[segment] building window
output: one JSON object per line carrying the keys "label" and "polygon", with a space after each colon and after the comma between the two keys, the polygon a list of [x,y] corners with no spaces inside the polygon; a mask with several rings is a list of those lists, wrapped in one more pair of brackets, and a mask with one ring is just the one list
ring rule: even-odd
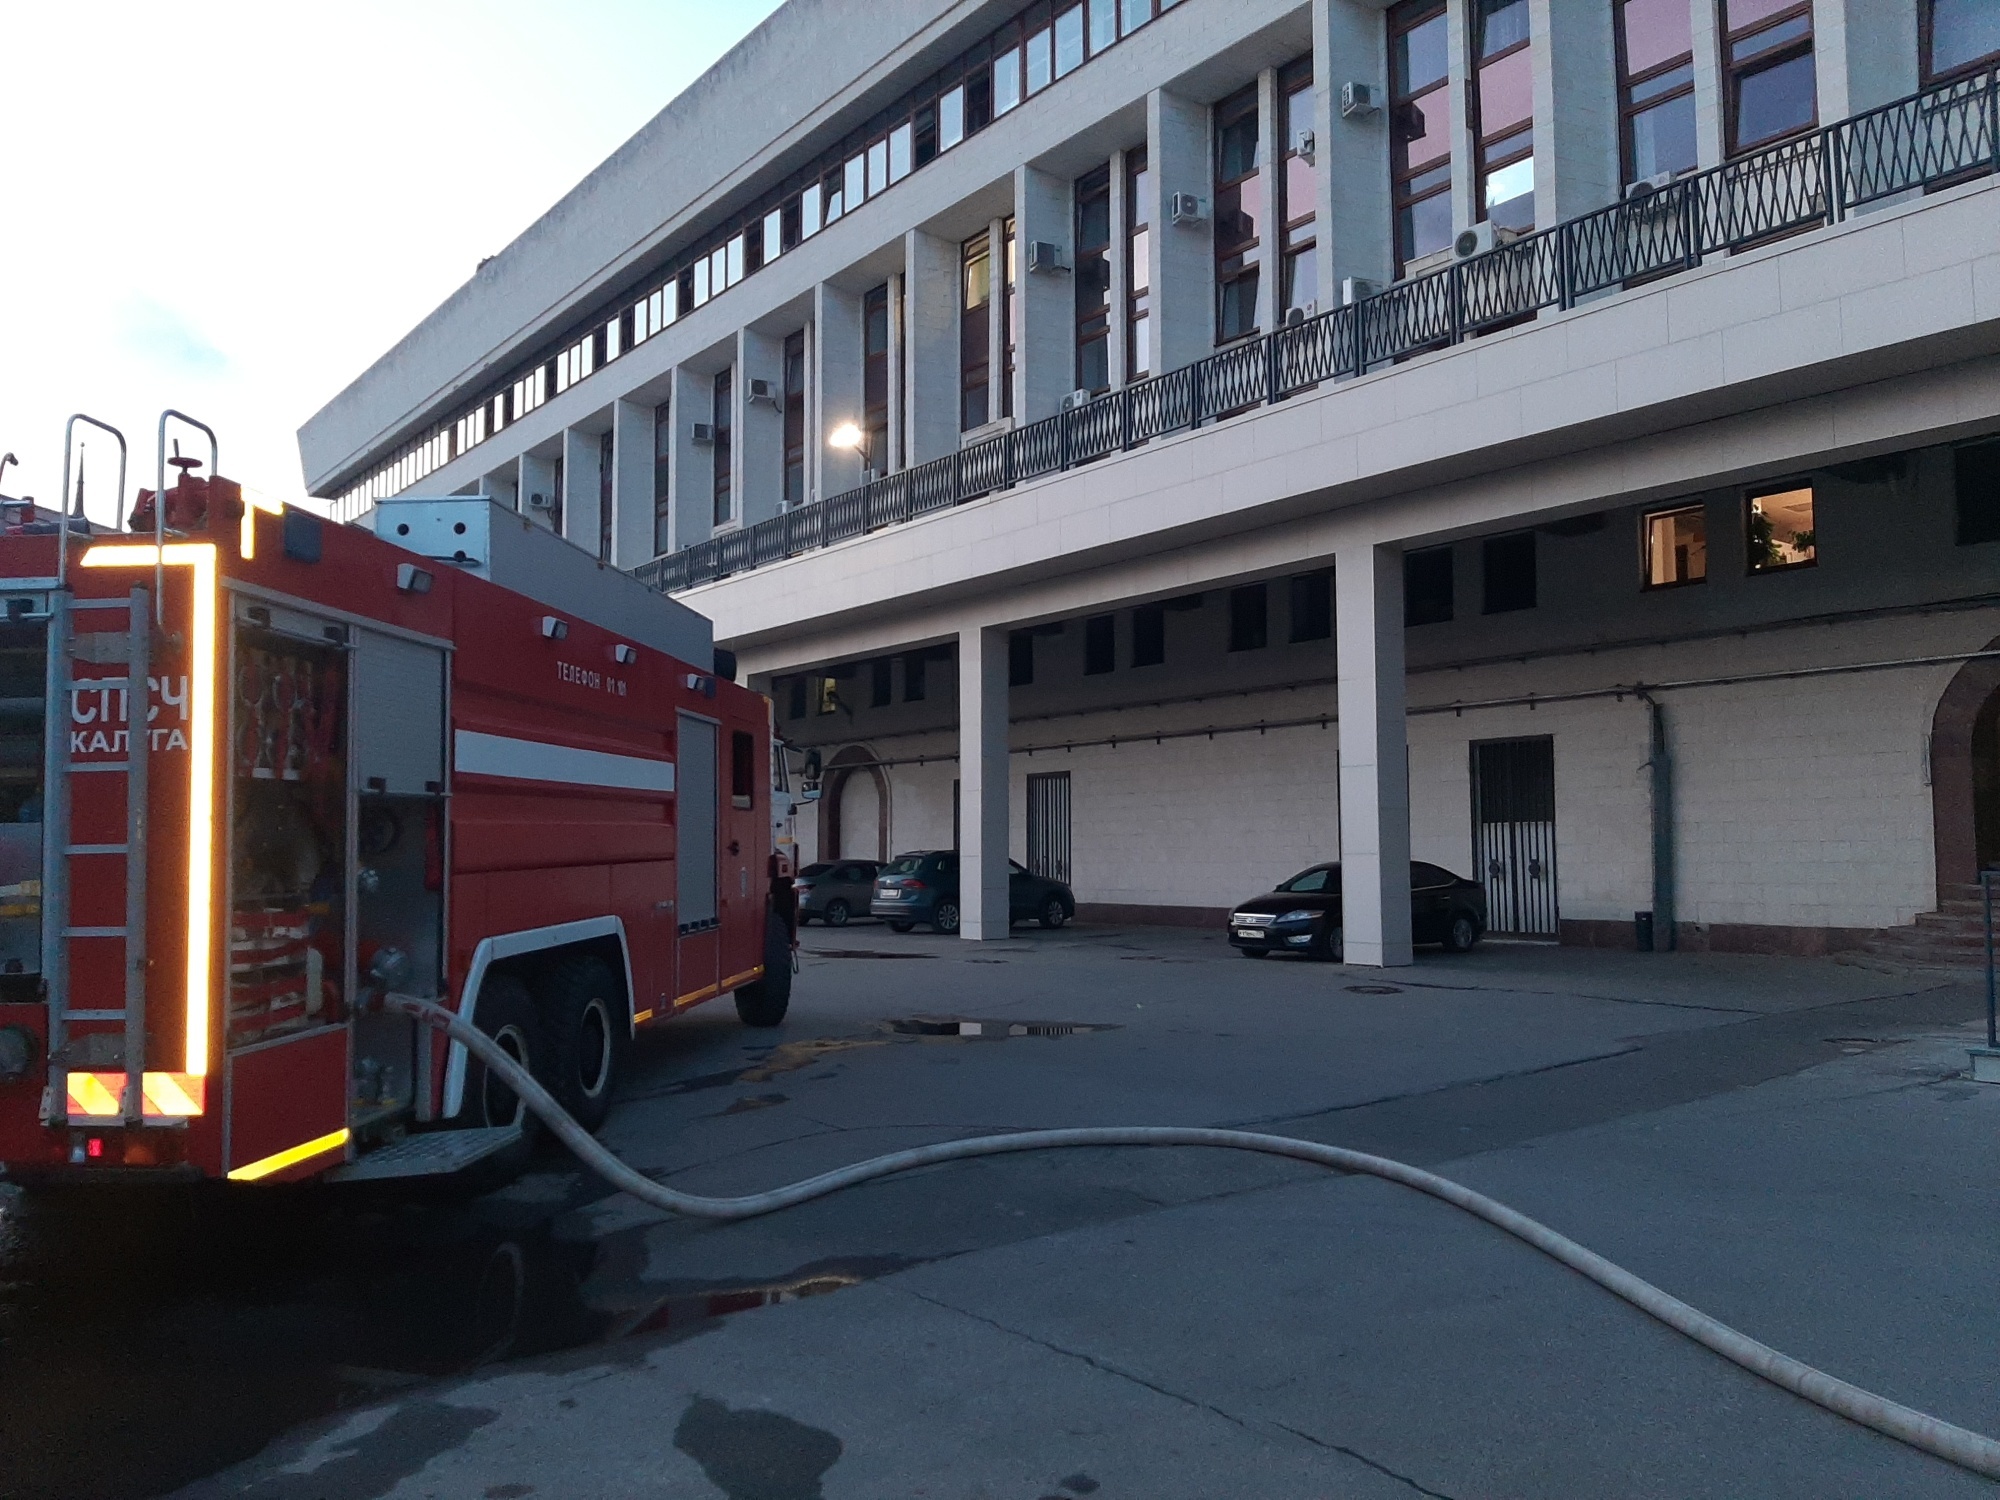
{"label": "building window", "polygon": [[733,406],[733,369],[725,369],[714,378],[712,402],[713,444],[713,525],[723,525],[733,518],[732,450]]}
{"label": "building window", "polygon": [[1075,389],[1097,392],[1109,390],[1111,267],[1110,262],[1111,212],[1109,167],[1092,172],[1075,183],[1075,263],[1073,275],[1076,330]]}
{"label": "building window", "polygon": [[612,561],[615,494],[615,436],[608,431],[601,436],[599,447],[598,544],[598,558],[606,563]]}
{"label": "building window", "polygon": [[1656,589],[1706,581],[1705,507],[1697,504],[1646,514],[1642,520],[1646,588]]}
{"label": "building window", "polygon": [[1034,682],[1034,647],[1035,633],[1031,630],[1016,630],[1009,633],[1008,642],[1008,659],[1009,685],[1015,687],[1030,685]]}
{"label": "building window", "polygon": [[1268,598],[1266,585],[1255,584],[1232,589],[1229,596],[1229,650],[1233,652],[1261,649],[1268,645]]}
{"label": "building window", "polygon": [[1291,578],[1289,587],[1290,597],[1290,642],[1295,643],[1331,639],[1333,631],[1332,610],[1332,572],[1323,570]]}
{"label": "building window", "polygon": [[816,679],[818,685],[816,712],[820,715],[830,715],[840,710],[842,706],[838,691],[838,682],[832,675],[826,675]]}
{"label": "building window", "polygon": [[1389,110],[1396,263],[1399,276],[1412,263],[1449,246],[1453,235],[1448,85],[1450,53],[1446,9],[1441,0],[1407,0],[1389,13],[1391,73]]}
{"label": "building window", "polygon": [[1534,165],[1533,76],[1528,0],[1474,0],[1473,78],[1470,115],[1475,145],[1479,215],[1499,228],[1525,233],[1534,227]]}
{"label": "building window", "polygon": [[783,347],[782,401],[783,473],[783,505],[788,509],[803,504],[806,497],[806,333],[800,329],[786,337]]}
{"label": "building window", "polygon": [[671,548],[670,501],[671,454],[673,439],[670,405],[662,402],[654,410],[654,457],[653,470],[654,550],[657,556],[666,554]]}
{"label": "building window", "polygon": [[893,702],[893,667],[891,658],[877,658],[870,663],[871,675],[871,689],[870,706],[876,708],[887,707]]}
{"label": "building window", "polygon": [[1216,339],[1221,344],[1257,332],[1257,306],[1262,256],[1258,227],[1264,213],[1267,186],[1262,166],[1257,89],[1254,84],[1215,107],[1215,187],[1214,242],[1216,293]]}
{"label": "building window", "polygon": [[903,701],[907,703],[924,701],[927,689],[926,672],[928,657],[923,650],[905,653],[903,660],[904,669],[903,676],[904,682]]}
{"label": "building window", "polygon": [[1405,626],[1415,626],[1449,622],[1455,617],[1454,550],[1446,546],[1408,552],[1404,556]]}
{"label": "building window", "polygon": [[1976,545],[2000,541],[2000,442],[1985,442],[1960,447],[1954,451],[1955,505],[1955,539],[1958,545]]}
{"label": "building window", "polygon": [[863,300],[863,336],[864,358],[863,383],[864,427],[866,431],[865,462],[868,468],[884,473],[888,467],[889,442],[891,317],[889,289],[886,283],[868,292]]}
{"label": "building window", "polygon": [[1278,76],[1279,109],[1284,131],[1282,165],[1279,178],[1281,200],[1278,218],[1283,259],[1280,288],[1283,314],[1317,308],[1319,294],[1316,243],[1317,194],[1314,167],[1318,146],[1315,130],[1315,93],[1310,55],[1287,66]]}
{"label": "building window", "polygon": [[1760,573],[1813,565],[1816,561],[1816,537],[1814,517],[1814,492],[1811,486],[1791,486],[1748,496],[1746,533],[1749,571]]}
{"label": "building window", "polygon": [[961,391],[961,424],[963,431],[979,428],[991,420],[989,340],[992,292],[991,232],[983,232],[965,241],[962,247],[960,341]]}
{"label": "building window", "polygon": [[1483,613],[1489,615],[1533,608],[1537,605],[1537,580],[1535,535],[1531,531],[1486,540],[1483,545]]}
{"label": "building window", "polygon": [[1818,122],[1811,2],[1786,4],[1781,0],[1723,0],[1725,93],[1729,152],[1732,156],[1808,130]]}
{"label": "building window", "polygon": [[1921,47],[1924,82],[1929,84],[2000,61],[2000,9],[1989,0],[1923,0],[1921,15]]}
{"label": "building window", "polygon": [[1165,659],[1165,606],[1158,604],[1136,607],[1133,612],[1132,663],[1134,668],[1163,664]]}
{"label": "building window", "polygon": [[1084,675],[1100,675],[1112,672],[1115,666],[1115,616],[1105,615],[1088,618],[1085,622],[1084,637]]}
{"label": "building window", "polygon": [[1626,184],[1693,169],[1697,164],[1690,8],[1686,0],[1623,0],[1616,9],[1622,165]]}
{"label": "building window", "polygon": [[1003,221],[1002,236],[1004,259],[1004,275],[999,288],[1002,335],[1002,367],[1000,376],[999,415],[1010,418],[1014,412],[1014,381],[1019,340],[1020,302],[1016,294],[1018,285],[1017,240],[1015,219],[1010,217]]}
{"label": "building window", "polygon": [[1151,373],[1150,334],[1150,180],[1144,148],[1125,153],[1125,217],[1129,227],[1126,269],[1126,377],[1129,382],[1143,379]]}

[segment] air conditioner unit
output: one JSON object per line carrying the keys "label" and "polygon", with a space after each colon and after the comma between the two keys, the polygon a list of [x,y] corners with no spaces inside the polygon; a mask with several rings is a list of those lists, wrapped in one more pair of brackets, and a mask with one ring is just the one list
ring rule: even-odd
{"label": "air conditioner unit", "polygon": [[1201,198],[1193,193],[1177,193],[1170,195],[1168,207],[1169,217],[1172,223],[1179,226],[1193,225],[1203,222],[1206,216],[1206,206]]}
{"label": "air conditioner unit", "polygon": [[1034,274],[1051,274],[1064,271],[1062,247],[1058,243],[1043,241],[1031,241],[1028,246],[1028,270]]}
{"label": "air conditioner unit", "polygon": [[1470,226],[1458,233],[1453,243],[1453,254],[1457,260],[1467,260],[1494,250],[1498,244],[1495,226],[1490,222],[1482,222]]}
{"label": "air conditioner unit", "polygon": [[1369,298],[1380,294],[1383,289],[1382,283],[1366,278],[1348,277],[1342,279],[1342,305],[1350,306]]}
{"label": "air conditioner unit", "polygon": [[1658,173],[1627,185],[1624,192],[1625,199],[1629,201],[1646,199],[1665,189],[1674,181],[1677,174],[1671,171]]}
{"label": "air conditioner unit", "polygon": [[1309,301],[1300,305],[1290,308],[1285,315],[1285,326],[1296,327],[1318,315],[1317,301]]}
{"label": "air conditioner unit", "polygon": [[539,492],[531,492],[528,498],[529,509],[533,511],[552,512],[555,508],[555,500],[553,496]]}
{"label": "air conditioner unit", "polygon": [[1062,412],[1074,411],[1090,404],[1093,398],[1092,392],[1085,389],[1077,389],[1063,396],[1059,404]]}
{"label": "air conditioner unit", "polygon": [[1370,84],[1359,82],[1348,82],[1341,85],[1340,108],[1343,118],[1354,118],[1368,115],[1380,108],[1374,87]]}
{"label": "air conditioner unit", "polygon": [[768,379],[751,378],[748,382],[746,401],[750,403],[765,403],[776,409],[781,404],[776,383]]}
{"label": "air conditioner unit", "polygon": [[1310,164],[1316,163],[1317,144],[1316,133],[1309,129],[1300,131],[1294,143],[1294,152]]}
{"label": "air conditioner unit", "polygon": [[713,446],[716,440],[716,429],[713,424],[697,422],[693,424],[691,441],[698,446]]}

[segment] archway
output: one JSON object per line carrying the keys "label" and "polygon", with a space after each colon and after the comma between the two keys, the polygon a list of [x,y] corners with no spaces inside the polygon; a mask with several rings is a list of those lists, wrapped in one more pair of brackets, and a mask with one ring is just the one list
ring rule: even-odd
{"label": "archway", "polygon": [[[1979,869],[2000,865],[2000,658],[1990,657],[1965,663],[1944,692],[1934,713],[1931,743],[1935,851],[1940,901],[1952,894],[1949,887],[1975,883]],[[1986,648],[2000,652],[2000,637]]]}
{"label": "archway", "polygon": [[[824,862],[847,858],[886,860],[889,856],[890,790],[888,779],[873,752],[865,746],[849,745],[838,752],[826,764],[822,774],[822,792],[819,801],[819,859]],[[870,829],[863,807],[849,806],[849,783],[858,773],[867,792],[851,800],[862,803],[864,797],[873,803],[874,815]]]}

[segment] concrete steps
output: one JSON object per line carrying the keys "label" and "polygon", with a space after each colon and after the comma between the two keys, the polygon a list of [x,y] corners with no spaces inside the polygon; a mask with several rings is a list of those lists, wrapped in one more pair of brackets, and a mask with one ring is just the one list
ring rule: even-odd
{"label": "concrete steps", "polygon": [[1881,929],[1862,944],[1862,952],[1898,963],[1921,967],[1982,970],[1985,963],[1985,935],[1982,897],[1977,885],[1943,886],[1937,911],[1919,914],[1911,926]]}

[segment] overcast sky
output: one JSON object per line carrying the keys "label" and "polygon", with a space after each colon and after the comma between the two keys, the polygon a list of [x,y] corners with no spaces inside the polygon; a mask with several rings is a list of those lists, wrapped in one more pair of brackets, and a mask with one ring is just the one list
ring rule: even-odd
{"label": "overcast sky", "polygon": [[[150,476],[158,411],[176,406],[218,429],[223,471],[278,499],[303,496],[295,433],[300,424],[769,13],[779,0],[297,0],[64,3],[0,0],[0,451],[18,455],[0,490],[53,500],[60,487],[62,421],[79,409],[124,429],[136,468]],[[108,503],[114,463],[108,442],[89,449],[90,512]]]}

